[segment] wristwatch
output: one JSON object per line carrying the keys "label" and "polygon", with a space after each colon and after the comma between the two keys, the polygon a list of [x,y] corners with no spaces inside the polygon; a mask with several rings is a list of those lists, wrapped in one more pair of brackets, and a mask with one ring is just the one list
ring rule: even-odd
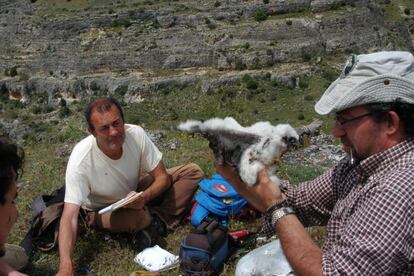
{"label": "wristwatch", "polygon": [[266,215],[271,216],[273,212],[281,208],[286,207],[290,207],[290,206],[287,201],[287,199],[283,199],[282,201],[276,203],[272,206],[267,209],[265,213]]}
{"label": "wristwatch", "polygon": [[274,227],[277,221],[283,217],[290,214],[295,214],[294,210],[290,207],[282,207],[272,212],[271,219],[271,225]]}

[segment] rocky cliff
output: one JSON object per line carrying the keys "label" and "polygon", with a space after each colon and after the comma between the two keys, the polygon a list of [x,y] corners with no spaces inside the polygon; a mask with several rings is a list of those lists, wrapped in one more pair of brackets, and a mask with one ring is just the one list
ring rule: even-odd
{"label": "rocky cliff", "polygon": [[65,1],[27,0],[0,0],[0,92],[25,101],[30,101],[34,95],[46,96],[49,104],[57,103],[61,97],[68,101],[101,91],[123,95],[125,101],[137,101],[144,93],[153,93],[179,85],[200,84],[204,91],[236,82],[246,73],[269,72],[272,78],[282,82],[291,82],[290,76],[307,74],[323,57],[336,56],[343,62],[345,55],[352,52],[366,52],[383,49],[413,49],[410,30],[414,30],[411,8],[401,5],[395,6],[394,1],[345,0],[272,0],[250,1],[227,0],[207,1],[158,1],[154,0],[116,1],[69,0]]}

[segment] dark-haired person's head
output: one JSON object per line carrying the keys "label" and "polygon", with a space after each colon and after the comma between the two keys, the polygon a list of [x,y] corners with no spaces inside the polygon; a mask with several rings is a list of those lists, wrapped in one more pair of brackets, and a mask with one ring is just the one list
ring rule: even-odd
{"label": "dark-haired person's head", "polygon": [[98,148],[107,156],[113,159],[118,159],[122,154],[122,149],[125,138],[125,133],[124,116],[120,105],[114,98],[100,98],[93,101],[85,108],[85,115],[88,125],[88,131],[95,137]]}
{"label": "dark-haired person's head", "polygon": [[24,158],[24,153],[22,149],[11,143],[4,138],[0,138],[0,247],[3,247],[10,231],[17,219],[18,213],[15,204],[15,199],[17,195],[17,188],[16,181],[20,172],[21,172]]}
{"label": "dark-haired person's head", "polygon": [[95,127],[92,121],[92,114],[95,110],[96,111],[101,114],[107,112],[114,106],[115,106],[118,111],[120,116],[124,123],[124,116],[122,108],[118,101],[111,97],[103,97],[101,98],[95,99],[90,102],[86,107],[84,111],[84,115],[89,129],[94,131]]}

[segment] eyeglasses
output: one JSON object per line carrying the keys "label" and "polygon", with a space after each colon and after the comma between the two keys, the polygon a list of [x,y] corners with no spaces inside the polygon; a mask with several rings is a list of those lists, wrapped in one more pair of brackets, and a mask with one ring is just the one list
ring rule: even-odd
{"label": "eyeglasses", "polygon": [[343,126],[353,121],[355,121],[362,118],[373,115],[372,113],[367,113],[353,118],[347,119],[341,119],[337,117],[335,119],[336,123],[340,125],[341,126]]}

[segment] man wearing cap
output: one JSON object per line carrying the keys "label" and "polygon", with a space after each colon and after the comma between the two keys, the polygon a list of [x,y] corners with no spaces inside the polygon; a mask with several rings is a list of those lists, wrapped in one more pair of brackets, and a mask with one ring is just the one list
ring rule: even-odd
{"label": "man wearing cap", "polygon": [[[291,186],[287,181],[281,181],[282,190],[270,180],[265,170],[259,172],[258,183],[251,188],[243,184],[229,166],[217,164],[218,171],[227,178],[244,197],[265,214],[264,227],[274,231],[280,240],[285,255],[296,274],[301,275],[414,275],[414,88],[414,58],[409,52],[379,52],[365,55],[352,56],[345,67],[342,74],[325,92],[315,106],[315,110],[320,114],[336,114],[336,122],[333,133],[342,143],[347,156],[336,165],[316,179],[302,183],[295,187]],[[306,226],[327,225],[327,236],[322,249],[315,244],[305,228]]]}

